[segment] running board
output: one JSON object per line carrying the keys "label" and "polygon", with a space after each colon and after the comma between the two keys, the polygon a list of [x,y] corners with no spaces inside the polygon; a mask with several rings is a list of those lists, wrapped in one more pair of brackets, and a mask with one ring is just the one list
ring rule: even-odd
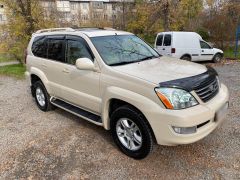
{"label": "running board", "polygon": [[50,100],[50,102],[54,105],[71,113],[75,115],[85,119],[98,125],[102,125],[102,121],[101,117],[88,111],[87,111],[76,106],[68,103],[62,100],[58,99],[52,97]]}

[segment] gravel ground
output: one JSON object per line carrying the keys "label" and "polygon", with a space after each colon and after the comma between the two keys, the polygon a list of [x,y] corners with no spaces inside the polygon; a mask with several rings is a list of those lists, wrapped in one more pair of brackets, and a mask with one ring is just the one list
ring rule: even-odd
{"label": "gravel ground", "polygon": [[25,80],[18,80],[7,77],[0,77],[0,179],[66,179],[177,179],[240,179],[240,63],[232,63],[225,65],[219,65],[215,67],[221,76],[221,80],[230,88],[230,109],[226,121],[211,134],[199,142],[189,145],[185,145],[173,147],[155,146],[153,153],[144,160],[138,161],[129,158],[120,152],[114,144],[109,133],[102,128],[87,122],[62,110],[58,109],[50,112],[44,113],[39,110],[31,96]]}

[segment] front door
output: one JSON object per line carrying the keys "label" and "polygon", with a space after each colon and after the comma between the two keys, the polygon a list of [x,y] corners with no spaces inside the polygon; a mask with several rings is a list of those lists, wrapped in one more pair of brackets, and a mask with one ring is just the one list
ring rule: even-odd
{"label": "front door", "polygon": [[[64,71],[64,86],[62,91],[63,97],[66,101],[70,102],[94,113],[100,113],[100,105],[101,103],[99,87],[100,72],[87,70],[80,70],[76,68],[75,64],[77,59],[85,57],[90,59],[94,61],[94,57],[89,47],[84,39],[80,37],[76,36],[66,36],[66,65]],[[97,62],[94,63],[96,67],[98,65]]]}
{"label": "front door", "polygon": [[200,44],[201,50],[200,55],[201,53],[201,58],[199,58],[203,61],[205,61],[212,60],[214,55],[214,51],[212,47],[208,44],[205,42],[200,40]]}

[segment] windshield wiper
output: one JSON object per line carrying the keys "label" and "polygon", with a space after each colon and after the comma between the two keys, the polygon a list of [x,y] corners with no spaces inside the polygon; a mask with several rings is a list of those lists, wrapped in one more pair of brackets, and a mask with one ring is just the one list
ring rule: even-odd
{"label": "windshield wiper", "polygon": [[152,59],[155,58],[159,57],[157,56],[153,56],[155,55],[151,56],[148,56],[141,59],[136,62],[139,62]]}
{"label": "windshield wiper", "polygon": [[113,64],[108,65],[110,66],[115,66],[128,64],[137,62],[135,61],[123,61],[121,62],[115,63]]}
{"label": "windshield wiper", "polygon": [[115,66],[128,64],[133,63],[135,63],[147,60],[159,57],[157,56],[153,56],[155,55],[151,56],[148,56],[138,60],[134,61],[124,61],[112,64],[108,65],[111,66]]}

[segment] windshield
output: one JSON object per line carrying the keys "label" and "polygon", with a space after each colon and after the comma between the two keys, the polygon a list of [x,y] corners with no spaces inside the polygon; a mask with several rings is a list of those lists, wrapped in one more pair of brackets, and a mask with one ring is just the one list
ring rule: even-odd
{"label": "windshield", "polygon": [[151,59],[155,57],[159,57],[159,54],[154,50],[147,44],[142,40],[136,36],[132,35],[113,35],[111,36],[92,37],[91,39],[102,58],[106,64],[111,66],[127,64],[141,61]]}

